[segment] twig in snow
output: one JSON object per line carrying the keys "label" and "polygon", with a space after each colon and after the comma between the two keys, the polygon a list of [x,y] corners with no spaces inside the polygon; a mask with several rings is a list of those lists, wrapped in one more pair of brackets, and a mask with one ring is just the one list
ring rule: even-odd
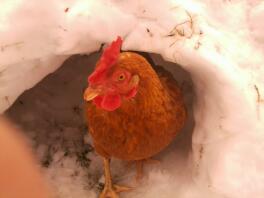
{"label": "twig in snow", "polygon": [[10,105],[9,97],[7,96],[4,97],[5,101],[8,103],[9,107]]}
{"label": "twig in snow", "polygon": [[264,102],[264,100],[262,99],[258,88],[257,85],[254,85],[255,91],[256,89],[257,97],[257,102],[256,109],[257,107],[256,111],[257,109],[257,114],[258,120],[260,116],[259,113],[259,104],[263,102]]}
{"label": "twig in snow", "polygon": [[51,163],[52,163],[53,159],[51,153],[51,146],[49,145],[47,152],[47,153],[44,160],[42,162],[42,166],[48,168]]}
{"label": "twig in snow", "polygon": [[15,43],[3,45],[0,46],[0,48],[2,52],[7,48],[9,47],[22,45],[24,42],[17,42]]}
{"label": "twig in snow", "polygon": [[262,99],[258,88],[257,85],[254,85],[255,91],[256,89],[257,97],[257,102],[260,103],[264,102],[264,99]]}
{"label": "twig in snow", "polygon": [[153,37],[153,33],[148,29],[150,28],[146,28],[146,30],[150,37]]}
{"label": "twig in snow", "polygon": [[91,151],[87,149],[84,150],[76,153],[77,157],[76,162],[77,162],[81,165],[80,166],[87,168],[89,167],[91,160],[87,158],[87,157],[86,155]]}

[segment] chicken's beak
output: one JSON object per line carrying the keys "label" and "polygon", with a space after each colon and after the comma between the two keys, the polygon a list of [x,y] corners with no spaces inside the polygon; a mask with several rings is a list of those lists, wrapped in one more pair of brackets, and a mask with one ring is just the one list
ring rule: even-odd
{"label": "chicken's beak", "polygon": [[84,95],[84,100],[86,101],[90,101],[92,100],[97,96],[101,94],[102,90],[98,88],[93,88],[89,87],[85,90]]}

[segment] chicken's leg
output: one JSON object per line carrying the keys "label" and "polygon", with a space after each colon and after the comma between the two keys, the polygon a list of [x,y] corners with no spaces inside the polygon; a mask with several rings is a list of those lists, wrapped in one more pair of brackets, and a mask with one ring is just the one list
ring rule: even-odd
{"label": "chicken's leg", "polygon": [[119,192],[128,191],[132,189],[133,188],[123,186],[115,185],[112,184],[112,179],[110,169],[110,159],[106,158],[103,158],[104,166],[105,183],[104,188],[99,197],[100,198],[119,198],[118,194]]}

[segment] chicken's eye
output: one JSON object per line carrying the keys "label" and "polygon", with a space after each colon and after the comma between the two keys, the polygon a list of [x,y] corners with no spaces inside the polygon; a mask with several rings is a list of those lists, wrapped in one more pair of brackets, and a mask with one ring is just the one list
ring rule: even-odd
{"label": "chicken's eye", "polygon": [[120,74],[118,77],[119,82],[120,81],[123,81],[125,79],[125,75],[124,74]]}

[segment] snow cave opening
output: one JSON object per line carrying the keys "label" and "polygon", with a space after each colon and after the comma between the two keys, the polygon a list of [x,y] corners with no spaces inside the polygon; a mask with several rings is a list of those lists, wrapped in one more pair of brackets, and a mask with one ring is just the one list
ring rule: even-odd
{"label": "snow cave opening", "polygon": [[[55,186],[62,182],[57,178],[62,177],[63,171],[66,167],[71,170],[73,174],[63,176],[70,182],[73,178],[81,180],[88,189],[100,190],[100,179],[102,175],[101,159],[95,153],[92,147],[91,139],[87,133],[87,128],[83,111],[83,92],[87,84],[87,77],[92,71],[101,53],[97,52],[89,55],[74,55],[67,59],[59,69],[45,77],[44,79],[32,88],[24,92],[16,101],[4,114],[21,128],[29,141],[39,161],[47,171],[48,177],[52,179]],[[184,98],[188,113],[188,119],[184,127],[172,144],[154,158],[162,161],[160,167],[169,171],[173,169],[170,162],[172,160],[177,161],[177,166],[182,166],[179,169],[192,165],[189,163],[192,146],[192,133],[194,126],[194,121],[192,107],[193,101],[195,97],[193,90],[193,85],[190,74],[180,66],[174,63],[164,61],[160,55],[154,54],[149,54],[155,64],[162,66],[171,73],[177,81],[183,92]],[[132,176],[136,170],[131,168],[127,175],[127,170],[119,160],[114,160],[113,165],[113,175],[119,180],[124,180],[124,175]],[[154,168],[151,165],[150,170]]]}

